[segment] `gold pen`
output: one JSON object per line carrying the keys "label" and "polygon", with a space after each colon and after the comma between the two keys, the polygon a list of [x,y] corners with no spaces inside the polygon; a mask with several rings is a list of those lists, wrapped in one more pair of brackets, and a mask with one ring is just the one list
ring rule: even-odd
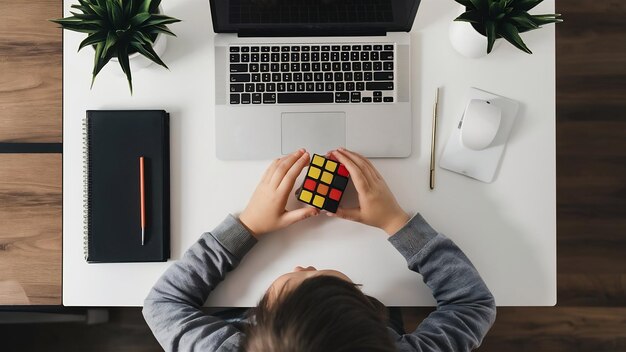
{"label": "gold pen", "polygon": [[435,157],[436,139],[437,121],[437,117],[439,94],[439,88],[436,88],[435,101],[433,108],[432,132],[431,143],[431,153],[430,164],[429,183],[430,189],[433,190],[435,186]]}

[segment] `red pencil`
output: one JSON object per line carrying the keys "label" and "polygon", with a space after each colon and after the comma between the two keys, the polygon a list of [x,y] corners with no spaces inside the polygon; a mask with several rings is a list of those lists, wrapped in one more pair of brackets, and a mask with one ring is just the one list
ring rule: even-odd
{"label": "red pencil", "polygon": [[141,245],[144,246],[145,232],[145,193],[144,170],[144,156],[139,157],[140,171],[140,197],[141,219]]}

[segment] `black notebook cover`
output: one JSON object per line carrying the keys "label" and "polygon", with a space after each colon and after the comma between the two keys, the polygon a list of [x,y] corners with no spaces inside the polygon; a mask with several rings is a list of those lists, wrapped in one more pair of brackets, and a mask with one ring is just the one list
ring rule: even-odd
{"label": "black notebook cover", "polygon": [[[170,216],[169,173],[169,114],[161,110],[135,111],[88,111],[85,128],[86,148],[86,216],[85,255],[88,262],[143,262],[166,261],[169,257]],[[141,245],[140,177],[139,156],[144,156],[146,223],[144,246]]]}

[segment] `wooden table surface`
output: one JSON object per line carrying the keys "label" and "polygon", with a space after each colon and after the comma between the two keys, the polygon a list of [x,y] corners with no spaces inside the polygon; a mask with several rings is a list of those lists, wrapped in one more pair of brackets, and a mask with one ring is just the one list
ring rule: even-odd
{"label": "wooden table surface", "polygon": [[[557,0],[557,8],[566,20],[557,27],[557,181],[558,305],[550,308],[500,308],[496,323],[479,351],[626,351],[626,28],[623,24],[626,16],[626,1]],[[61,1],[44,0],[28,2],[0,0],[0,187],[0,304],[10,305],[29,304],[58,305],[61,301],[61,154],[62,130],[61,31],[44,20],[61,16]],[[143,322],[138,308],[112,309],[112,322],[103,326],[3,326],[4,345],[51,350],[79,349],[99,345],[98,350],[154,350],[158,345]],[[408,308],[404,310],[407,328],[414,328],[432,309]],[[56,347],[55,341],[65,334],[77,337]],[[19,337],[34,332],[41,338],[27,340]],[[132,328],[131,335],[122,334]]]}

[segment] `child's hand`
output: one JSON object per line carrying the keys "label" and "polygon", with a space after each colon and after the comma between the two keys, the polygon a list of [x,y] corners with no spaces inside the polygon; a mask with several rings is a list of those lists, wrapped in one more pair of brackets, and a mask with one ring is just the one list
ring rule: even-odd
{"label": "child's hand", "polygon": [[339,208],[336,214],[326,213],[330,216],[337,216],[346,219],[363,223],[372,226],[380,228],[390,235],[394,234],[404,226],[409,219],[408,215],[399,205],[383,179],[371,162],[359,154],[341,148],[331,153],[339,162],[345,165],[349,172],[358,193],[358,198],[360,207],[356,208]]}
{"label": "child's hand", "polygon": [[249,229],[255,237],[259,238],[263,234],[283,228],[306,218],[320,214],[318,209],[310,207],[302,208],[288,212],[285,207],[295,181],[302,170],[309,162],[309,155],[303,148],[293,153],[276,160],[268,167],[244,211],[240,215],[239,219],[245,227]]}

